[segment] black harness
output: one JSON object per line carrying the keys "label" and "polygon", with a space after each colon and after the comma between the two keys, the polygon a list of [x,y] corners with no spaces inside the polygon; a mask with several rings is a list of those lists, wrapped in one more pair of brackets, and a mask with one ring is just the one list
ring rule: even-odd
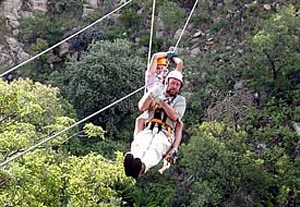
{"label": "black harness", "polygon": [[[149,128],[152,131],[157,123],[158,131],[159,133],[162,129],[162,126],[165,126],[169,132],[168,126],[169,128],[170,126],[166,124],[167,117],[168,117],[166,113],[163,108],[158,106],[158,104],[155,104],[154,107],[154,115],[153,119],[152,119],[147,123],[150,124],[151,124]],[[172,97],[172,99],[167,102],[169,105],[173,102],[176,97],[176,95]],[[156,122],[158,121],[152,121],[155,120],[159,120],[162,122],[160,123]],[[163,118],[162,116],[163,113]]]}

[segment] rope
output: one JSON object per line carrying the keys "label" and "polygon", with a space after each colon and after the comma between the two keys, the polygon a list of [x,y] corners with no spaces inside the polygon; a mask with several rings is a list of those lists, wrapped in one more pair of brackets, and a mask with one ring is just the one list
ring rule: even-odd
{"label": "rope", "polygon": [[127,98],[135,94],[145,88],[147,86],[144,86],[134,91],[114,102],[110,104],[96,112],[77,122],[59,132],[51,136],[37,144],[27,149],[15,156],[5,161],[0,164],[0,168],[4,167],[6,165],[16,159],[26,154],[31,151],[35,150],[38,147],[46,143],[60,135],[70,129],[82,123],[100,113],[109,108],[113,106]]}
{"label": "rope", "polygon": [[[156,3],[155,0],[153,0],[152,16],[151,19],[151,27],[150,31],[149,44],[148,56],[147,65],[147,70],[150,64],[151,58],[152,43],[153,35],[154,23],[155,7]],[[144,93],[145,94],[147,92],[147,88],[145,86]],[[146,82],[146,78],[145,81],[145,85],[147,84]]]}
{"label": "rope", "polygon": [[150,32],[149,47],[148,54],[148,58],[147,67],[150,63],[151,56],[152,42],[153,34],[154,22],[155,8],[155,4],[156,6],[155,0],[153,0],[153,6],[152,13],[151,28]]}
{"label": "rope", "polygon": [[175,46],[174,51],[176,51],[180,41],[185,30],[187,26],[194,11],[198,2],[198,0],[196,0],[189,16],[182,30],[178,40]]}
{"label": "rope", "polygon": [[0,77],[2,77],[7,74],[15,70],[33,60],[39,57],[44,54],[60,45],[65,42],[69,40],[75,36],[81,33],[98,23],[104,19],[122,8],[134,0],[130,0],[120,6],[109,13],[105,15],[91,24],[87,26],[70,36],[66,38],[49,48],[25,61],[17,65],[5,72],[0,75]]}

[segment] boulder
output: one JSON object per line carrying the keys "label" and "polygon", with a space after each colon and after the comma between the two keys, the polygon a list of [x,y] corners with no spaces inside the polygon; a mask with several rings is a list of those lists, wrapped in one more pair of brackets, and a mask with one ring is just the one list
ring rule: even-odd
{"label": "boulder", "polygon": [[[174,38],[176,40],[178,40],[182,32],[182,29],[178,29],[175,33]],[[190,37],[191,35],[186,29],[183,33],[182,38],[185,37]]]}
{"label": "boulder", "polygon": [[69,51],[70,46],[69,43],[65,42],[63,43],[59,46],[60,50],[59,53],[59,57],[63,57],[67,55]]}
{"label": "boulder", "polygon": [[32,7],[32,11],[36,11],[44,13],[48,12],[47,11],[47,7],[48,1],[46,0],[29,0],[30,4],[31,2]]}
{"label": "boulder", "polygon": [[23,50],[23,44],[19,43],[16,38],[6,36],[6,41],[9,47],[11,54],[12,55],[16,57],[17,61],[24,61],[30,58],[30,55]]}
{"label": "boulder", "polygon": [[200,30],[199,31],[193,34],[192,38],[197,38],[205,34]]}
{"label": "boulder", "polygon": [[84,17],[91,13],[92,13],[96,10],[93,8],[89,6],[91,5],[87,4],[84,4],[83,6],[83,10],[82,17]]}
{"label": "boulder", "polygon": [[86,0],[86,2],[89,6],[93,8],[97,8],[99,3],[98,0]]}
{"label": "boulder", "polygon": [[198,56],[201,52],[200,48],[198,47],[191,50],[191,56],[194,57]]}

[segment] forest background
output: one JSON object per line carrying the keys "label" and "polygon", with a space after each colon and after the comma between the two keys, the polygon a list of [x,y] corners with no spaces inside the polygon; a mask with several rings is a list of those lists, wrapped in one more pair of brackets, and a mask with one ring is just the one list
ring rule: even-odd
{"label": "forest background", "polygon": [[[185,124],[183,139],[179,152],[179,163],[161,175],[157,172],[161,165],[151,170],[137,182],[125,176],[122,162],[124,153],[129,149],[132,138],[135,118],[139,115],[137,103],[144,93],[138,93],[101,113],[1,168],[0,173],[0,206],[54,206],[208,206],[300,206],[300,3],[296,0],[235,1],[229,0],[200,0],[178,46],[178,53],[184,62],[184,74],[185,82],[182,93],[187,99],[187,110],[183,120]],[[0,162],[7,160],[93,113],[144,85],[144,73],[146,69],[152,8],[152,0],[133,1],[108,18],[33,61],[4,76],[0,83]],[[1,58],[0,73],[4,72],[15,65],[44,50],[105,15],[120,5],[120,1],[49,0],[42,1],[20,0],[0,0],[0,50]],[[152,52],[167,51],[169,47],[175,45],[194,4],[195,0],[163,0],[156,3],[153,45]]]}

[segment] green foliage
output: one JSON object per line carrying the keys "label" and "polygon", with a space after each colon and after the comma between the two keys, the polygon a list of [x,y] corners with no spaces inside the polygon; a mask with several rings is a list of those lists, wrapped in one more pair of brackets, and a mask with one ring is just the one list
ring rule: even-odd
{"label": "green foliage", "polygon": [[103,131],[102,127],[93,125],[92,123],[87,123],[89,124],[85,124],[83,128],[87,134],[89,138],[92,137],[98,137],[102,139],[105,139],[104,135],[105,131]]}
{"label": "green foliage", "polygon": [[[79,61],[72,59],[68,62],[65,72],[66,80],[68,84],[66,89],[66,93],[72,102],[80,117],[84,117],[102,108],[123,97],[134,90],[143,85],[144,79],[144,67],[143,60],[139,57],[134,56],[129,42],[122,40],[117,40],[113,42],[105,41],[93,43],[88,51],[82,57]],[[105,111],[99,115],[98,120],[94,119],[95,123],[99,123],[110,135],[116,130],[116,126],[124,119],[124,117],[137,110],[136,106],[139,97],[135,96]]]}
{"label": "green foliage", "polygon": [[48,44],[46,40],[42,39],[40,39],[40,38],[36,40],[36,43],[31,44],[30,49],[30,51],[34,54],[36,54],[41,51],[47,49],[49,45]]}
{"label": "green foliage", "polygon": [[248,119],[244,126],[250,136],[249,139],[249,144],[251,143],[255,149],[255,153],[264,161],[265,171],[276,177],[276,182],[274,182],[272,189],[278,193],[274,193],[274,199],[283,206],[293,205],[297,200],[298,193],[296,192],[299,187],[298,183],[299,171],[294,167],[299,165],[299,157],[298,153],[299,149],[299,135],[297,135],[291,127],[293,122],[298,122],[300,113],[299,107],[293,105],[288,105],[286,101],[281,99],[276,99],[275,97],[271,97],[262,110],[253,111],[253,112],[249,114]]}
{"label": "green foliage", "polygon": [[[152,43],[152,51],[163,51],[165,50],[164,41],[163,39],[159,38],[153,38]],[[139,42],[139,46],[142,47],[142,46],[145,47],[149,47],[149,36],[148,34],[146,35],[141,37],[141,40]]]}
{"label": "green foliage", "polygon": [[[128,196],[134,197],[137,206],[299,206],[300,169],[299,155],[300,147],[299,136],[294,132],[293,123],[300,122],[299,51],[299,3],[295,0],[287,2],[295,6],[285,7],[287,1],[270,2],[271,10],[264,10],[265,1],[199,1],[188,28],[190,33],[200,30],[205,34],[192,40],[183,37],[184,47],[200,48],[201,52],[195,57],[179,48],[183,59],[186,84],[183,89],[188,101],[187,113],[184,118],[185,125],[184,144],[180,150],[180,163],[161,176],[154,169],[138,181],[136,187],[131,179],[125,177],[122,167],[122,155],[118,153],[116,162],[105,159],[116,159],[114,152],[118,150],[127,151],[129,147],[128,139],[131,135],[138,98],[143,94],[133,96],[91,120],[95,124],[103,126],[108,135],[118,140],[102,140],[104,131],[96,125],[89,125],[86,130],[61,135],[44,148],[40,148],[13,162],[0,171],[0,206],[118,206],[124,191],[135,191]],[[152,1],[148,0],[127,5],[120,13],[120,18],[111,18],[92,30],[75,39],[75,49],[78,53],[77,60],[69,60],[67,70],[63,64],[53,67],[60,70],[48,75],[54,70],[47,67],[47,56],[27,65],[22,76],[29,76],[58,85],[75,106],[81,119],[143,85],[145,65],[139,55],[145,57],[149,39],[148,34]],[[58,90],[31,82],[29,86],[21,81],[13,84],[0,83],[0,160],[4,160],[73,123],[72,107],[59,97]],[[64,32],[81,27],[82,1],[54,1],[50,0],[47,15],[37,15],[33,20],[21,19],[21,41],[31,47],[25,50],[35,53],[61,39]],[[210,118],[208,109],[216,106],[231,94],[238,95],[234,85],[242,80],[246,84],[242,91],[250,94],[259,93],[257,108],[251,107],[240,124],[240,132],[230,128],[233,124],[228,108],[216,119],[226,121],[226,125],[216,122],[205,122],[198,128],[198,123]],[[158,1],[158,16],[165,27],[164,36],[169,37],[182,27],[194,1],[188,0]],[[114,1],[99,1],[100,5],[96,11],[83,19],[87,22],[95,21],[116,6]],[[87,52],[81,53],[92,41],[105,39],[106,35],[111,40],[122,38],[141,40],[135,45],[124,41],[93,43]],[[153,39],[153,51],[165,50],[172,40]],[[238,110],[246,106],[233,100]],[[0,17],[0,24],[4,25],[6,20]],[[0,31],[8,30],[4,26]]]}
{"label": "green foliage", "polygon": [[4,119],[1,123],[10,122],[23,122],[32,124],[40,130],[44,126],[53,123],[55,119],[63,114],[63,107],[60,102],[59,95],[59,89],[47,86],[37,82],[35,83],[28,79],[20,79],[13,82],[9,85],[2,81],[0,82],[1,92],[1,114]]}
{"label": "green foliage", "polygon": [[19,164],[12,164],[10,168],[3,172],[8,173],[9,176],[5,182],[0,186],[1,190],[0,195],[0,202],[1,206],[40,206],[44,205],[49,206],[54,206],[61,205],[60,197],[61,189],[63,184],[61,181],[62,172],[57,165],[53,164],[53,161],[55,164],[55,158],[50,151],[49,156],[42,155],[41,151],[38,150],[32,154],[28,157],[26,157],[25,165]]}
{"label": "green foliage", "polygon": [[[176,3],[168,1],[164,1],[158,8],[158,16],[162,21],[163,22],[165,31],[168,35],[168,37],[172,37],[175,33],[176,30],[183,27],[183,26],[185,22],[185,13],[183,9],[179,7],[178,6]],[[179,25],[183,25],[182,26],[178,28]]]}
{"label": "green foliage", "polygon": [[[63,129],[75,120],[63,116],[65,108],[71,107],[66,103],[66,107],[63,107],[60,101],[58,88],[54,88],[38,83],[34,83],[30,80],[20,79],[9,84],[2,81],[0,83],[0,92],[1,96],[0,103],[0,125],[1,155],[0,153],[1,160],[5,159],[9,156],[11,156],[20,151],[33,145],[37,142],[41,141],[44,137]],[[62,135],[59,140],[63,139]]]}
{"label": "green foliage", "polygon": [[126,178],[122,169],[122,163],[123,157],[121,153],[116,154],[117,161],[113,162],[104,159],[103,156],[91,154],[81,158],[75,157],[64,158],[56,152],[49,150],[46,153],[45,150],[36,150],[35,152],[27,156],[23,165],[19,164],[11,165],[9,169],[1,171],[0,198],[0,202],[1,206],[64,206],[119,206],[120,202],[120,197],[124,189],[133,185],[133,180]]}
{"label": "green foliage", "polygon": [[282,96],[282,91],[294,90],[298,88],[299,78],[296,74],[299,73],[299,67],[300,61],[298,47],[300,41],[299,34],[299,28],[300,24],[299,13],[294,6],[290,5],[289,7],[284,8],[274,15],[269,19],[262,22],[262,27],[252,39],[254,52],[252,54],[253,70],[250,74],[254,76],[259,84],[256,88],[265,87],[267,86],[272,95],[278,94],[278,95]]}
{"label": "green foliage", "polygon": [[38,13],[36,13],[34,19],[30,19],[22,18],[20,21],[21,34],[22,41],[26,42],[27,43],[34,43],[38,37],[46,40],[49,45],[53,45],[63,38],[63,31],[61,30],[62,24],[63,22],[54,21],[48,16],[43,15]]}
{"label": "green foliage", "polygon": [[133,184],[132,180],[124,177],[123,165],[122,164],[123,157],[121,153],[117,153],[117,160],[115,164],[111,162],[98,155],[90,154],[86,156],[79,159],[75,157],[71,157],[69,161],[63,165],[64,170],[66,170],[65,177],[67,184],[65,191],[68,198],[68,205],[75,206],[119,206],[121,193],[128,186]]}
{"label": "green foliage", "polygon": [[176,189],[175,185],[170,178],[169,178],[165,176],[161,176],[158,172],[156,168],[151,171],[153,172],[148,172],[147,179],[142,179],[137,182],[133,192],[132,193],[132,197],[134,198],[136,206],[147,206],[151,207],[162,206],[171,206],[175,198],[175,193]]}
{"label": "green foliage", "polygon": [[130,4],[130,6],[125,8],[121,15],[118,19],[118,20],[122,26],[128,29],[131,28],[131,32],[138,31],[141,19],[140,15],[138,14],[138,10],[139,8],[138,3],[134,2]]}
{"label": "green foliage", "polygon": [[[133,181],[125,176],[122,163],[123,159],[123,155],[119,152],[111,154],[111,158],[116,161],[107,160],[100,155],[90,154],[83,157],[70,156],[70,153],[67,148],[62,146],[62,141],[66,141],[71,132],[66,132],[46,145],[33,150],[25,155],[6,164],[4,168],[0,170],[0,206],[51,206],[119,206],[122,194],[125,189],[133,185]],[[70,106],[63,107],[59,97],[59,89],[26,80],[21,79],[8,84],[0,80],[0,158],[1,162],[34,145],[43,138],[64,129],[74,123],[74,120],[66,116],[64,109]],[[89,124],[85,126],[86,134],[94,137],[99,136],[103,138],[103,130],[99,127]]]}
{"label": "green foliage", "polygon": [[[225,205],[234,206],[251,204],[252,205],[258,205],[260,200],[268,193],[268,183],[272,183],[272,177],[269,177],[263,170],[262,160],[256,157],[250,150],[245,143],[246,133],[242,131],[236,131],[222,124],[214,122],[204,122],[199,129],[194,129],[191,139],[189,143],[181,147],[183,158],[181,163],[190,177],[191,175],[194,181],[190,184],[191,190],[192,202],[190,206]],[[267,199],[272,199],[270,195]]]}
{"label": "green foliage", "polygon": [[211,25],[210,28],[211,31],[216,31],[216,32],[222,29],[222,28],[226,28],[228,26],[228,22],[223,20],[224,21],[221,21],[217,23]]}

